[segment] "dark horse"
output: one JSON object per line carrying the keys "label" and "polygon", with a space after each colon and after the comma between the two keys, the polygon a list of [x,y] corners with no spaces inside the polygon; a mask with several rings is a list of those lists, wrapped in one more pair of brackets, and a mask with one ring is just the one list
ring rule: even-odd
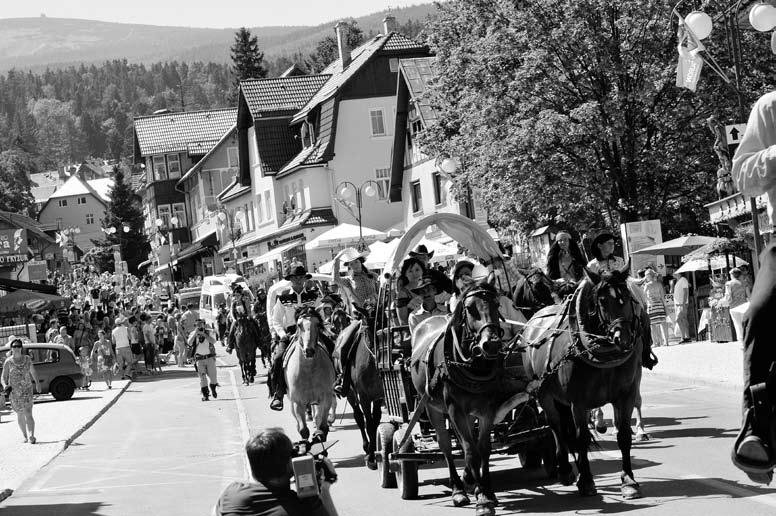
{"label": "dark horse", "polygon": [[530,270],[518,269],[520,276],[517,280],[512,296],[512,301],[514,308],[520,311],[526,319],[530,319],[539,309],[552,305],[555,303],[552,293],[555,287],[554,282],[539,268]]}
{"label": "dark horse", "polygon": [[455,467],[450,437],[444,421],[447,415],[462,445],[465,455],[465,480],[474,484],[478,516],[493,515],[497,501],[492,489],[489,472],[489,458],[491,451],[491,429],[513,408],[528,399],[523,386],[511,386],[503,373],[504,348],[499,320],[499,293],[492,283],[492,277],[487,281],[475,283],[463,291],[450,319],[443,316],[433,316],[423,321],[414,329],[411,373],[413,384],[425,403],[426,412],[436,431],[437,442],[447,461],[454,505],[461,506],[471,503]]}
{"label": "dark horse", "polygon": [[255,323],[246,317],[237,318],[235,333],[235,341],[236,353],[239,363],[242,376],[243,384],[248,385],[253,382],[256,374],[256,350],[260,340],[258,329]]}
{"label": "dark horse", "polygon": [[570,485],[575,479],[568,457],[569,448],[576,453],[576,464],[580,475],[577,484],[580,494],[587,496],[597,494],[587,455],[592,439],[588,426],[588,410],[611,403],[614,407],[618,446],[622,455],[621,490],[624,499],[640,498],[640,490],[632,471],[630,453],[632,442],[630,421],[640,386],[643,336],[650,329],[644,327],[641,306],[632,296],[627,283],[628,266],[623,270],[599,275],[588,271],[572,297],[562,305],[541,310],[529,321],[523,334],[528,350],[526,370],[529,376],[539,380],[536,393],[556,437],[559,478],[564,485]]}
{"label": "dark horse", "polygon": [[361,433],[363,449],[366,455],[365,462],[368,468],[373,470],[377,469],[375,456],[377,429],[380,422],[382,402],[384,398],[383,386],[378,374],[374,352],[373,340],[375,319],[369,311],[354,305],[354,309],[362,315],[361,320],[352,323],[342,330],[337,339],[335,355],[335,361],[341,369],[343,359],[349,364],[348,371],[350,387],[346,397],[353,410],[353,415]]}

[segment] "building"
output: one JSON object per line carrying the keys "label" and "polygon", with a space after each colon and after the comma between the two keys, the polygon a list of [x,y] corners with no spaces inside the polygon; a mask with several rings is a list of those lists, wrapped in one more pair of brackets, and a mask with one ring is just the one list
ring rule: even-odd
{"label": "building", "polygon": [[30,217],[10,212],[0,211],[0,287],[6,283],[1,280],[19,281],[30,282],[28,281],[40,282],[46,280],[48,271],[63,268],[63,254],[61,246],[41,229],[41,225]]}
{"label": "building", "polygon": [[105,235],[102,231],[102,221],[104,217],[110,200],[109,195],[114,180],[107,178],[84,180],[79,174],[74,173],[59,187],[51,194],[40,210],[38,216],[39,221],[45,229],[51,229],[68,234],[73,244],[79,248],[81,252],[86,252],[95,246],[94,240],[103,240]]}
{"label": "building", "polygon": [[[457,213],[477,221],[487,227],[487,214],[485,210],[477,206],[470,191],[463,198],[454,196],[450,190],[451,184],[449,175],[459,165],[455,158],[425,155],[416,142],[417,135],[437,121],[436,114],[424,95],[436,77],[434,57],[400,59],[398,69],[392,159],[390,169],[390,201],[401,206],[403,227],[408,228],[424,217],[436,213]],[[427,236],[433,240],[442,237],[432,225]]]}
{"label": "building", "polygon": [[[337,26],[339,58],[316,76],[295,75],[260,81],[244,81],[240,87],[237,128],[240,151],[240,187],[251,186],[252,196],[248,203],[245,224],[256,228],[242,235],[237,242],[238,260],[253,257],[250,262],[261,272],[280,274],[280,266],[296,257],[311,269],[331,259],[334,249],[305,251],[304,243],[340,222],[358,223],[356,207],[343,198],[343,192],[352,200],[356,198],[356,187],[364,191],[368,181],[373,184],[374,197],[362,196],[361,223],[367,227],[384,230],[398,223],[402,215],[401,206],[390,204],[388,194],[393,126],[390,122],[396,105],[396,85],[399,59],[429,55],[429,49],[393,31],[394,18],[386,17],[383,34],[378,34],[355,50],[348,49],[341,25]],[[240,190],[236,185],[233,192],[223,193],[225,202]],[[221,253],[232,252],[222,247]]]}
{"label": "building", "polygon": [[138,182],[140,189],[138,193],[142,196],[145,221],[145,230],[152,244],[153,271],[168,278],[171,273],[178,279],[194,274],[195,263],[191,260],[178,264],[177,255],[191,245],[190,223],[192,216],[187,207],[185,194],[175,187],[183,175],[209,153],[213,148],[235,124],[236,108],[221,109],[189,112],[165,112],[134,118],[134,161],[145,168],[145,182]]}

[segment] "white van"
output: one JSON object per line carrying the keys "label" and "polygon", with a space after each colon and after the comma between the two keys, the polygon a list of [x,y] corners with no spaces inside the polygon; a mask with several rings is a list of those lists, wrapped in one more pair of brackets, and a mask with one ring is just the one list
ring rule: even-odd
{"label": "white van", "polygon": [[218,309],[221,304],[225,304],[228,310],[231,304],[231,292],[232,284],[236,282],[243,287],[244,295],[248,297],[247,300],[251,306],[255,301],[254,296],[249,287],[244,277],[236,274],[223,274],[225,275],[209,276],[205,277],[202,282],[199,309],[199,317],[205,321],[208,326],[215,328],[217,324],[217,319]]}

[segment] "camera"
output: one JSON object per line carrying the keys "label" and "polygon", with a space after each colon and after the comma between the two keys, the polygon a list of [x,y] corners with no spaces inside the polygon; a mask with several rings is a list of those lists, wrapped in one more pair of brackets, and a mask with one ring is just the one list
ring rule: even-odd
{"label": "camera", "polygon": [[293,470],[297,494],[299,498],[317,497],[320,492],[319,477],[331,483],[337,480],[336,473],[324,459],[327,455],[327,450],[339,441],[334,441],[328,444],[320,442],[299,441],[294,444],[294,456],[291,461]]}

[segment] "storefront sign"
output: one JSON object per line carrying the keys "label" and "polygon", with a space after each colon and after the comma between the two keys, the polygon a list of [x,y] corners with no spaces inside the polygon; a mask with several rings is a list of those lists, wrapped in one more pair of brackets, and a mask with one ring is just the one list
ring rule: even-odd
{"label": "storefront sign", "polygon": [[291,242],[295,240],[300,240],[305,241],[306,237],[303,232],[302,233],[286,237],[285,237],[268,242],[268,249],[271,250],[287,243]]}
{"label": "storefront sign", "polygon": [[660,220],[648,220],[644,221],[633,222],[621,225],[621,230],[625,257],[630,256],[631,264],[631,270],[634,275],[639,270],[643,269],[648,266],[652,266],[660,275],[665,275],[665,258],[661,255],[631,255],[634,252],[663,242],[661,224]]}
{"label": "storefront sign", "polygon": [[27,261],[26,257],[27,253],[27,237],[25,229],[5,229],[0,231],[0,256],[24,255],[25,259],[21,261]]}
{"label": "storefront sign", "polygon": [[0,254],[0,266],[14,265],[20,263],[24,263],[28,261],[28,257],[27,254],[20,255],[18,254],[8,255],[4,254]]}
{"label": "storefront sign", "polygon": [[27,263],[28,272],[28,276],[30,281],[41,281],[47,279],[47,261],[42,261],[34,260]]}

